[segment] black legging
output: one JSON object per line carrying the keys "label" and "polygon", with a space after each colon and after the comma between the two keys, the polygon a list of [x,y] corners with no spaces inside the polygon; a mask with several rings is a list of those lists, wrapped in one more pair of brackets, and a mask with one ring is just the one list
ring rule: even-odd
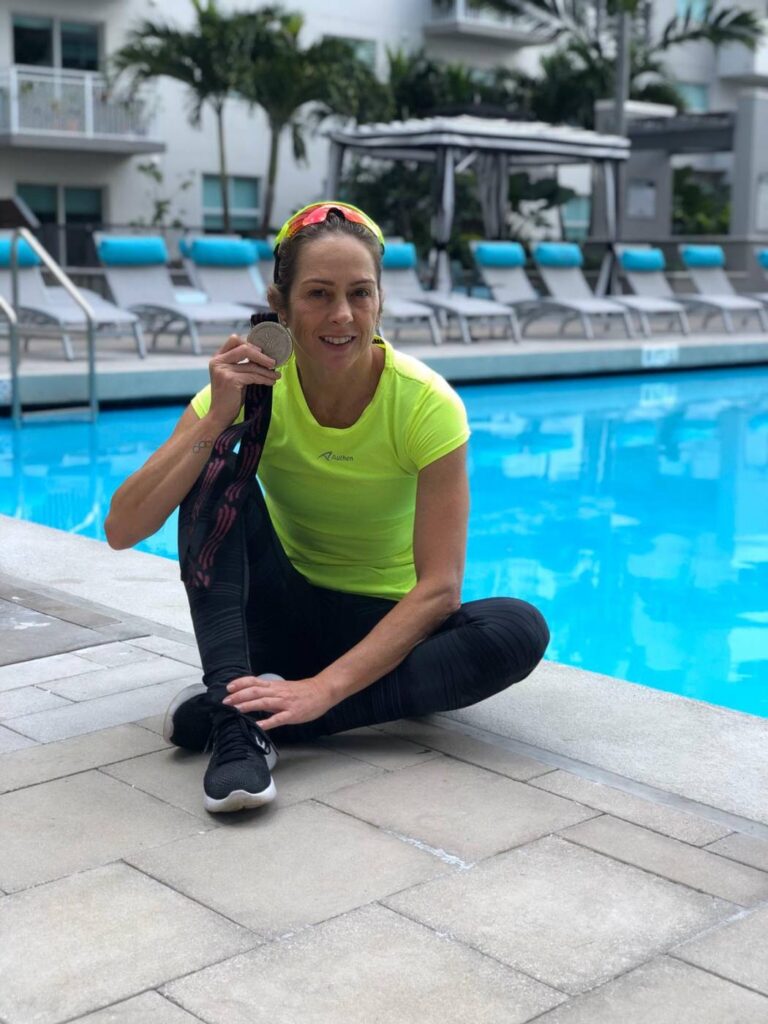
{"label": "black legging", "polygon": [[[236,519],[218,549],[210,587],[202,588],[185,584],[210,701],[217,705],[226,695],[225,685],[235,677],[271,672],[296,681],[317,674],[363,639],[396,603],[386,599],[340,592],[313,585],[293,567],[277,538],[258,482],[251,480]],[[298,742],[355,728],[472,705],[526,677],[542,659],[550,637],[544,617],[531,604],[512,598],[492,598],[465,603],[429,637],[416,645],[409,655],[394,669],[312,722],[270,730],[275,742]],[[191,513],[202,478],[202,473],[179,510],[179,552],[185,551],[189,537]]]}

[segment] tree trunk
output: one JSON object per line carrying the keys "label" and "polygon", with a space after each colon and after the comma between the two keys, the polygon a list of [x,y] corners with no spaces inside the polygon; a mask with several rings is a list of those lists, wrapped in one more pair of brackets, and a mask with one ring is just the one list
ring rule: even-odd
{"label": "tree trunk", "polygon": [[223,218],[223,233],[229,234],[231,229],[230,222],[228,176],[223,117],[223,105],[215,107],[217,124],[220,170],[220,184],[222,200]]}
{"label": "tree trunk", "polygon": [[[617,18],[617,50],[615,76],[615,102],[614,131],[616,135],[625,136],[627,128],[625,105],[629,97],[630,77],[630,37],[631,21],[628,11],[621,6]],[[622,235],[625,203],[626,175],[625,167],[620,163],[616,168],[616,238],[621,241]]]}
{"label": "tree trunk", "polygon": [[261,231],[265,235],[269,233],[274,199],[274,191],[278,162],[279,144],[282,126],[270,121],[270,147],[267,180],[264,196]]}
{"label": "tree trunk", "polygon": [[630,39],[631,21],[630,16],[626,10],[621,8],[617,15],[615,89],[614,98],[615,102],[614,131],[616,135],[626,135],[626,118],[625,105],[629,97],[630,73]]}

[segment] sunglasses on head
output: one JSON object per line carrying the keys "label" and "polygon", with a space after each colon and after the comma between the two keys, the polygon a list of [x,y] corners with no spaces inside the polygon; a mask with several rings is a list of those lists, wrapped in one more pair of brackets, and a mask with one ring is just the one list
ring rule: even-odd
{"label": "sunglasses on head", "polygon": [[286,221],[275,238],[275,245],[274,250],[276,256],[280,244],[285,240],[292,237],[304,228],[310,225],[322,223],[327,220],[331,212],[341,215],[345,220],[363,225],[375,236],[384,251],[384,236],[378,225],[359,208],[346,203],[325,201],[311,204],[303,208]]}

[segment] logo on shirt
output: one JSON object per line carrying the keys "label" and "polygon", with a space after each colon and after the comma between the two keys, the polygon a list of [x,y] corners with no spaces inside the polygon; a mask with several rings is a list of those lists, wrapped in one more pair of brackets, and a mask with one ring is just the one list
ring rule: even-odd
{"label": "logo on shirt", "polygon": [[354,461],[354,457],[341,454],[337,454],[329,450],[322,453],[317,457],[329,461],[351,462]]}

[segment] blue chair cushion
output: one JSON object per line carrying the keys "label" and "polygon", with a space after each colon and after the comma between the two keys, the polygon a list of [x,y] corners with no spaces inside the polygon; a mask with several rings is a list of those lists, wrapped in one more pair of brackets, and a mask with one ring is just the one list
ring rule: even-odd
{"label": "blue chair cushion", "polygon": [[255,254],[256,260],[272,260],[274,257],[274,246],[269,243],[266,239],[252,239],[246,240],[251,246]]}
{"label": "blue chair cushion", "polygon": [[382,267],[386,269],[409,269],[416,268],[417,264],[417,259],[416,250],[414,244],[409,242],[388,242],[382,258]]}
{"label": "blue chair cushion", "polygon": [[663,271],[665,267],[665,259],[662,250],[657,248],[649,248],[645,249],[628,249],[623,251],[620,256],[621,265],[626,271],[648,272]]}
{"label": "blue chair cushion", "polygon": [[191,258],[191,252],[193,240],[188,238],[180,238],[178,242],[178,248],[181,255],[186,258]]}
{"label": "blue chair cushion", "polygon": [[725,257],[722,247],[715,245],[683,245],[680,250],[682,260],[686,267],[695,268],[725,268]]}
{"label": "blue chair cushion", "polygon": [[526,258],[524,249],[519,242],[509,241],[479,242],[474,249],[474,258],[477,264],[482,267],[497,267],[506,268],[521,267],[525,265]]}
{"label": "blue chair cushion", "polygon": [[761,249],[756,253],[756,257],[761,267],[768,269],[768,249]]}
{"label": "blue chair cushion", "polygon": [[191,257],[194,263],[205,266],[238,267],[250,266],[255,262],[256,256],[253,245],[248,241],[236,239],[204,238],[199,238],[194,240],[191,247]]}
{"label": "blue chair cushion", "polygon": [[[29,244],[20,238],[16,249],[17,263],[18,267],[28,267],[40,265],[41,261]],[[11,264],[11,238],[4,238],[0,240],[0,268],[9,268]]]}
{"label": "blue chair cushion", "polygon": [[542,266],[562,268],[579,267],[583,266],[583,256],[579,246],[573,243],[557,242],[542,242],[535,246],[533,252],[536,262]]}
{"label": "blue chair cushion", "polygon": [[168,259],[167,249],[163,238],[159,236],[110,236],[101,239],[97,247],[99,259],[106,266],[144,266],[162,264],[166,264]]}

